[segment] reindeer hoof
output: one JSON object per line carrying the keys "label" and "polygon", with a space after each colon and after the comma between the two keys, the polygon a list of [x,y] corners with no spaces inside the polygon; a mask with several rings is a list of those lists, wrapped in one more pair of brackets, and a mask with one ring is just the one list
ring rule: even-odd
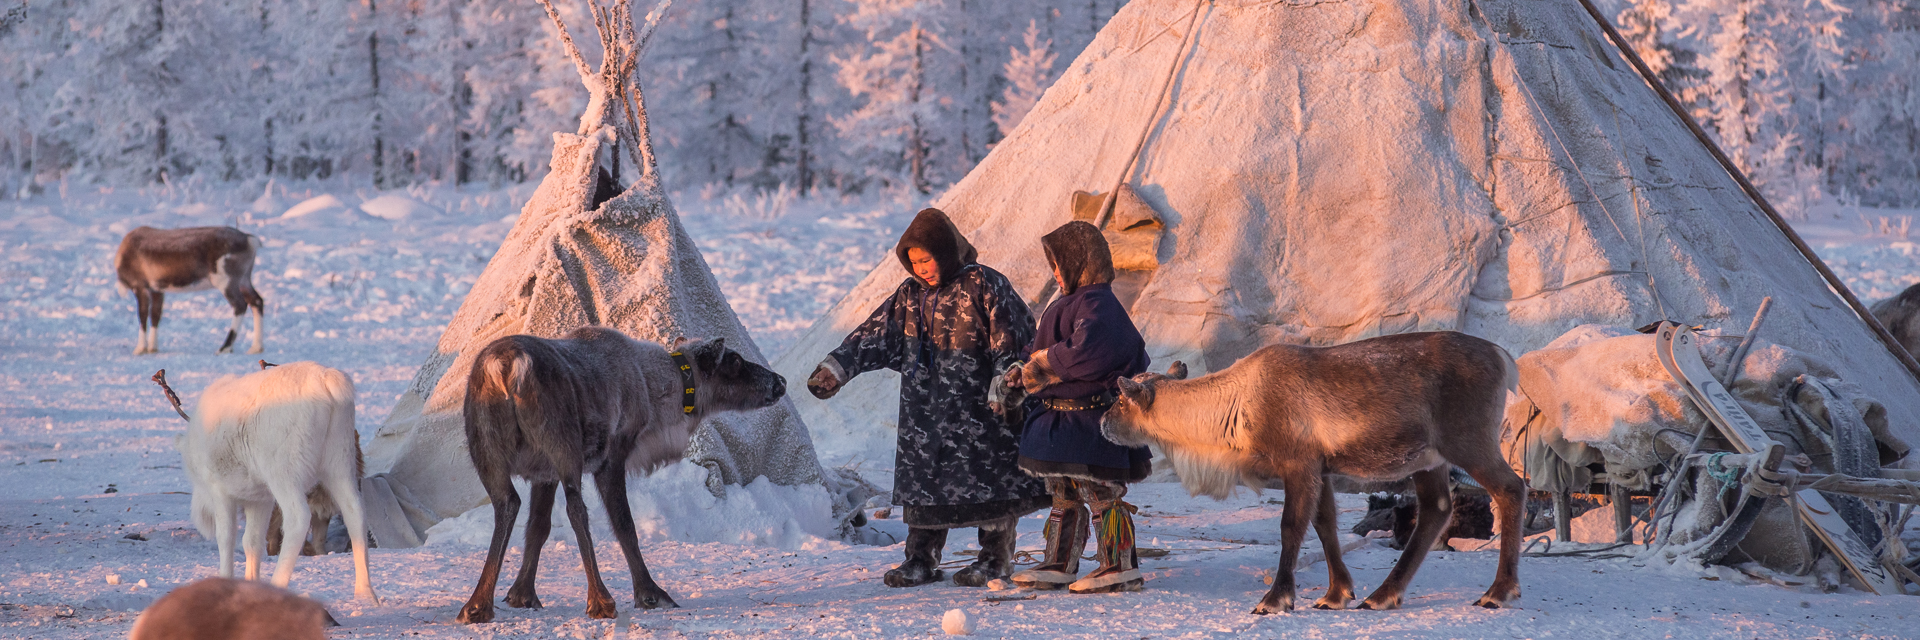
{"label": "reindeer hoof", "polygon": [[1275,613],[1290,613],[1294,608],[1294,601],[1292,597],[1279,597],[1270,595],[1250,612],[1255,615],[1267,615]]}
{"label": "reindeer hoof", "polygon": [[523,593],[517,590],[513,590],[509,592],[505,600],[506,606],[523,609],[542,609],[543,605],[533,590],[529,589]]}
{"label": "reindeer hoof", "polygon": [[1373,598],[1369,598],[1361,603],[1357,608],[1361,610],[1375,610],[1382,611],[1396,609],[1400,608],[1401,604],[1400,598],[1396,597],[1391,599],[1383,598],[1377,600]]}
{"label": "reindeer hoof", "polygon": [[1339,599],[1334,599],[1322,598],[1315,601],[1313,607],[1317,609],[1328,610],[1345,610],[1347,607],[1347,599],[1343,598]]}
{"label": "reindeer hoof", "polygon": [[600,619],[612,619],[617,617],[617,613],[616,606],[610,598],[604,601],[594,601],[590,602],[586,612],[589,618]]}
{"label": "reindeer hoof", "polygon": [[247,353],[250,354],[260,354],[264,352],[263,348],[259,346],[256,346],[249,349]]}
{"label": "reindeer hoof", "polygon": [[462,624],[475,624],[492,622],[494,618],[494,609],[489,605],[471,602],[464,606],[455,621]]}
{"label": "reindeer hoof", "polygon": [[636,607],[647,610],[681,608],[664,590],[656,588],[636,589],[635,603]]}
{"label": "reindeer hoof", "polygon": [[1474,606],[1490,609],[1498,609],[1507,607],[1505,600],[1495,598],[1490,595],[1484,595],[1474,602]]}

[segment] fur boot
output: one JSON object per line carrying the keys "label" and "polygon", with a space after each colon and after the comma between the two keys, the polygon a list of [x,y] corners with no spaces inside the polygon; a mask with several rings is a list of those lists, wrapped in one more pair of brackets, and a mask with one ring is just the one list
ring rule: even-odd
{"label": "fur boot", "polygon": [[953,578],[956,585],[969,587],[985,587],[991,580],[1006,578],[1011,571],[1017,533],[1017,516],[1011,516],[1000,521],[981,525],[978,529],[978,540],[981,548],[975,562],[955,573]]}
{"label": "fur boot", "polygon": [[943,580],[945,573],[938,568],[948,533],[948,529],[910,528],[905,545],[905,562],[884,574],[883,581],[887,586],[896,588],[917,586]]}
{"label": "fur boot", "polygon": [[1089,535],[1089,511],[1077,501],[1063,502],[1057,499],[1043,532],[1047,544],[1044,559],[1038,566],[1013,574],[1011,581],[1018,586],[1042,590],[1056,590],[1064,588],[1078,578],[1080,556]]}
{"label": "fur boot", "polygon": [[[1119,494],[1111,498],[1093,501],[1093,506],[1099,513],[1095,529],[1098,545],[1097,557],[1101,565],[1092,573],[1068,586],[1069,591],[1075,594],[1138,591],[1143,588],[1144,578],[1139,570],[1134,538],[1135,532],[1128,506],[1119,500]],[[1118,493],[1124,495],[1123,486]]]}

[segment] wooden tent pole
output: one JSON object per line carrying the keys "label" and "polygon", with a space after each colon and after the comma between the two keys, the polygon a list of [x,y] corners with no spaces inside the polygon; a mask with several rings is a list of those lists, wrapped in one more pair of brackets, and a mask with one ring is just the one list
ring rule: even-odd
{"label": "wooden tent pole", "polygon": [[1739,186],[1848,305],[1871,329],[1888,350],[1907,370],[1916,382],[1920,382],[1920,363],[1899,343],[1845,284],[1803,240],[1701,127],[1655,75],[1624,38],[1590,0],[1578,0],[1627,60],[1670,109],[1704,146]]}

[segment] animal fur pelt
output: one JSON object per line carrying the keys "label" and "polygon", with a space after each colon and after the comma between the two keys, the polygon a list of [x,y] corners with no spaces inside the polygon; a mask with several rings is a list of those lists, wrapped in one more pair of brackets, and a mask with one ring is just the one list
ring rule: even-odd
{"label": "animal fur pelt", "polygon": [[172,590],[141,612],[130,633],[129,640],[325,640],[324,626],[338,626],[320,603],[285,590],[256,582],[219,578],[206,578]]}

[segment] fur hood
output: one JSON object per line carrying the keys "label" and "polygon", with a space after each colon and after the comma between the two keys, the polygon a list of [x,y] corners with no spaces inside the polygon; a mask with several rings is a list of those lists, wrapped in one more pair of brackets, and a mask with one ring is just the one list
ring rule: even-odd
{"label": "fur hood", "polygon": [[[920,248],[932,255],[940,268],[942,285],[951,283],[962,268],[976,262],[977,252],[950,220],[944,212],[934,208],[927,208],[919,212],[896,245],[894,251],[903,268],[912,276],[914,269],[906,254],[909,248]],[[914,275],[915,279],[926,285],[925,281]]]}
{"label": "fur hood", "polygon": [[1061,295],[1069,295],[1084,286],[1113,282],[1115,275],[1111,253],[1106,239],[1098,228],[1084,221],[1072,221],[1054,230],[1041,239],[1048,261],[1061,275],[1065,288]]}

